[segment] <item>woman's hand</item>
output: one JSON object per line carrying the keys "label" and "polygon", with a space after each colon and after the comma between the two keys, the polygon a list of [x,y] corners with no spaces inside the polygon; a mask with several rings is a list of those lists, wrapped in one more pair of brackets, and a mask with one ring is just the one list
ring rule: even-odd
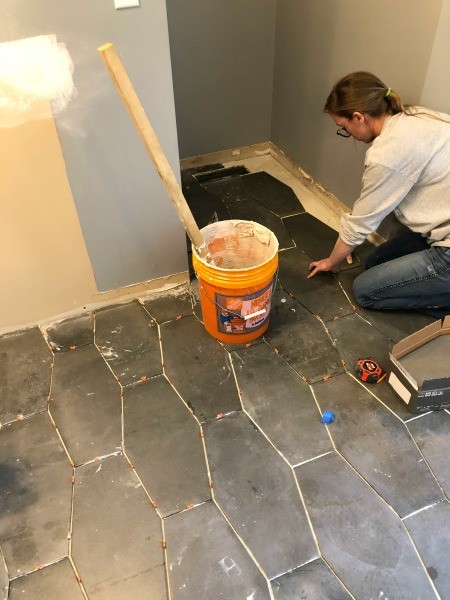
{"label": "woman's hand", "polygon": [[326,258],[321,260],[312,262],[309,266],[310,273],[306,278],[311,278],[319,272],[323,272],[330,271],[334,273],[338,272],[338,268],[331,266],[330,259]]}

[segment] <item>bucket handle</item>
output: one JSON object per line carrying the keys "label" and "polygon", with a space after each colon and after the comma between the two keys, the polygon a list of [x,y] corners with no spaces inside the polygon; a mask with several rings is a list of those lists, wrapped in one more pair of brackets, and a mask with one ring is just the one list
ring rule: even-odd
{"label": "bucket handle", "polygon": [[[239,315],[238,313],[234,313],[230,310],[227,309],[230,314],[236,317],[243,318],[247,320],[251,318],[265,313],[267,309],[263,309],[259,311],[252,313],[248,315]],[[223,309],[223,307],[216,302],[213,298],[211,298],[202,285],[199,277],[196,271],[195,275],[198,281],[199,285],[201,289],[209,300],[215,304],[218,308]],[[274,283],[272,292],[269,299],[269,303],[271,301],[276,289],[276,284],[278,280],[279,266],[274,275],[273,279]]]}

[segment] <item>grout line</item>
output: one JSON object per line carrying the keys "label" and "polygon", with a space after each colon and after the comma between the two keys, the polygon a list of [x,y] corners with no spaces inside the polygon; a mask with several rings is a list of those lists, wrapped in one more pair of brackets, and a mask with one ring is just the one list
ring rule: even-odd
{"label": "grout line", "polygon": [[411,535],[407,527],[403,521],[402,521],[404,529],[417,556],[421,565],[422,565],[425,575],[429,582],[436,596],[437,600],[441,600],[441,597],[437,590],[433,581],[429,573],[425,563],[421,556]]}
{"label": "grout line", "polygon": [[[274,600],[273,592],[270,584],[270,580],[264,570],[255,557],[231,523],[231,522],[225,514],[215,497],[214,482],[211,477],[211,472],[207,452],[205,438],[206,437],[202,436],[204,447],[205,457],[210,484],[211,495],[212,501],[216,506],[242,545],[246,550],[265,579],[267,583],[270,596],[271,596],[271,600]],[[232,359],[231,360],[231,366],[234,376],[240,401],[241,403],[241,396]]]}
{"label": "grout line", "polygon": [[33,569],[29,571],[21,573],[20,575],[15,575],[17,576],[10,577],[10,583],[11,583],[18,580],[23,577],[26,577],[31,574],[44,569],[45,568],[59,563],[68,558],[68,556],[64,556],[53,561],[39,565]]}
{"label": "grout line", "polygon": [[314,461],[330,454],[334,454],[334,451],[329,451],[322,454],[316,456],[312,458],[301,462],[291,466],[294,468],[296,468],[303,465]]}
{"label": "grout line", "polygon": [[73,570],[78,583],[85,598],[88,600],[88,596],[83,583],[80,575],[71,555],[68,556],[69,560]]}
{"label": "grout line", "polygon": [[401,519],[404,521],[420,513],[428,510],[432,508],[441,503],[443,503],[447,501],[445,499],[441,499],[431,504],[412,512]]}
{"label": "grout line", "polygon": [[382,400],[377,396],[367,387],[351,373],[347,371],[347,374],[366,390],[369,393],[381,404],[397,419],[406,427],[406,425],[402,418],[395,413],[393,409],[392,409]]}
{"label": "grout line", "polygon": [[433,469],[415,439],[408,427],[407,423],[404,423],[409,436],[416,447],[422,458],[426,466],[435,480],[443,496],[443,498],[447,498],[446,492],[444,488],[440,482],[435,474]]}

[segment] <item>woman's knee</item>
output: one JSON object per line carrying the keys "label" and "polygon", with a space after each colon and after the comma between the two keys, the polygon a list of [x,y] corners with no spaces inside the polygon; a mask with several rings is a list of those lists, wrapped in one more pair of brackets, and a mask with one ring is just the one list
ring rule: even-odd
{"label": "woman's knee", "polygon": [[365,307],[370,307],[373,303],[373,298],[371,298],[371,290],[369,286],[368,277],[366,277],[366,272],[364,272],[355,279],[353,283],[353,291],[357,302],[360,306]]}

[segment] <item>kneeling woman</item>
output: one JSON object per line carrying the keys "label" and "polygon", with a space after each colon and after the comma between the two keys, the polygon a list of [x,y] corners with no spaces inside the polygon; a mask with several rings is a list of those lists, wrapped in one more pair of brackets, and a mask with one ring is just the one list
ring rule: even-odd
{"label": "kneeling woman", "polygon": [[372,144],[366,153],[362,190],[351,214],[342,216],[341,231],[332,253],[327,258],[311,263],[309,278],[321,271],[336,271],[339,264],[379,226],[384,217],[393,211],[398,219],[409,231],[375,248],[366,259],[366,271],[355,280],[354,289],[358,303],[364,307],[379,309],[413,309],[438,318],[450,314],[450,116],[419,107],[404,107],[399,96],[372,74],[365,72],[355,72],[343,78],[333,87],[324,108],[339,128],[337,134]]}

